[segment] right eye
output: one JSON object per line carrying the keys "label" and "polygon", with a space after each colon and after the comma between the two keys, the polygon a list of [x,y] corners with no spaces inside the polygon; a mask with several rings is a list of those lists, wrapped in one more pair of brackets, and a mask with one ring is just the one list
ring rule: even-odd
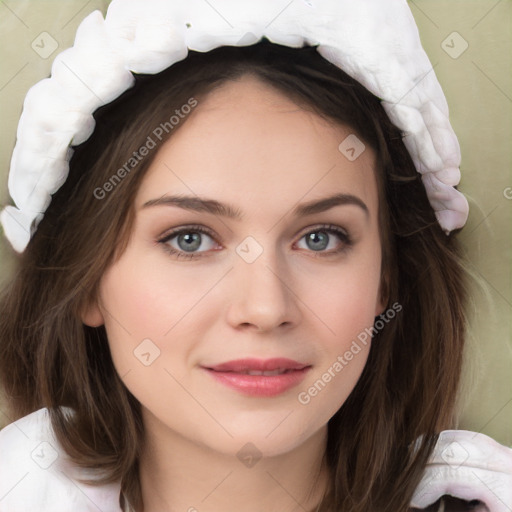
{"label": "right eye", "polygon": [[[203,239],[205,235],[213,240],[213,233],[202,226],[188,226],[178,228],[166,234],[164,238],[158,240],[158,243],[162,244],[164,249],[165,250],[178,258],[183,258],[190,259],[200,257],[202,252],[206,252],[210,249],[212,249],[211,245],[202,251],[197,251],[205,244]],[[175,246],[169,243],[175,239]]]}

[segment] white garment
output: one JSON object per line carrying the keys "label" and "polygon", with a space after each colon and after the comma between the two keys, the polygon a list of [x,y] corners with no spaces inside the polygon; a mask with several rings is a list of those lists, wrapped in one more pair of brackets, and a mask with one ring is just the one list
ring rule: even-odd
{"label": "white garment", "polygon": [[[0,431],[0,512],[122,512],[119,504],[120,484],[89,486],[78,483],[75,479],[78,475],[93,475],[73,465],[54,436],[47,409],[43,408],[12,423]],[[486,435],[462,430],[448,430],[442,432],[422,480],[415,493],[411,506],[424,509],[445,494],[469,501],[477,499],[485,503],[490,512],[510,512],[512,508],[512,449],[502,445]]]}

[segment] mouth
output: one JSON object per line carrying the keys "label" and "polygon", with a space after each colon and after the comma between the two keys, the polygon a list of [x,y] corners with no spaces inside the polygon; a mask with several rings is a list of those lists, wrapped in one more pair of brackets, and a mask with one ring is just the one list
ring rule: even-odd
{"label": "mouth", "polygon": [[[253,370],[233,371],[227,371],[222,373],[233,373],[247,375],[255,375],[272,376],[281,375],[287,373],[293,372],[299,370],[289,369],[275,369],[277,370],[265,371]],[[218,371],[218,370],[207,368],[213,371]]]}
{"label": "mouth", "polygon": [[263,360],[249,359],[233,361],[212,366],[203,366],[202,369],[212,376],[216,381],[229,387],[244,395],[264,397],[269,397],[281,394],[298,385],[303,379],[312,366],[288,359],[280,358],[279,359]]}
{"label": "mouth", "polygon": [[[295,370],[301,370],[309,365],[287,358],[274,358],[265,360],[252,358],[247,358],[245,359],[240,359],[205,367],[214,371],[243,373],[248,372],[279,372],[277,374]],[[254,373],[259,375],[260,373]]]}

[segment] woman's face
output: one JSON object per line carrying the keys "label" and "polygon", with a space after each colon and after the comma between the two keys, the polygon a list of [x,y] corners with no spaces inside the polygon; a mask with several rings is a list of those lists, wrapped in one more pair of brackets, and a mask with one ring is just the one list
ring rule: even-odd
{"label": "woman's face", "polygon": [[[128,389],[141,402],[145,420],[156,422],[163,429],[209,448],[233,455],[249,441],[264,455],[284,454],[320,431],[351,393],[366,363],[370,342],[367,332],[384,307],[380,300],[381,249],[378,228],[378,196],[374,170],[374,152],[359,141],[348,128],[332,124],[298,106],[257,79],[246,76],[239,81],[227,83],[198,104],[182,127],[160,148],[139,189],[135,200],[136,218],[130,242],[122,256],[102,277],[98,304],[83,312],[84,323],[96,326],[104,323],[115,368]],[[296,363],[271,362],[262,367],[253,362],[223,367],[218,366],[236,360],[255,359],[261,361],[283,357]],[[274,369],[278,375],[249,375],[248,370]]]}

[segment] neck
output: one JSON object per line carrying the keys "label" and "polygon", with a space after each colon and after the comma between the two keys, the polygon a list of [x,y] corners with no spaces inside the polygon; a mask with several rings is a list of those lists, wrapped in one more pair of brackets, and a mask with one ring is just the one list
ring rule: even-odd
{"label": "neck", "polygon": [[250,446],[238,452],[240,457],[218,452],[207,446],[184,437],[168,428],[151,415],[146,414],[146,443],[140,461],[140,483],[145,512],[224,512],[232,510],[242,510],[246,512],[297,512],[315,512],[329,483],[329,472],[324,459],[327,436],[327,427],[319,431],[291,451],[270,457],[254,458]]}

